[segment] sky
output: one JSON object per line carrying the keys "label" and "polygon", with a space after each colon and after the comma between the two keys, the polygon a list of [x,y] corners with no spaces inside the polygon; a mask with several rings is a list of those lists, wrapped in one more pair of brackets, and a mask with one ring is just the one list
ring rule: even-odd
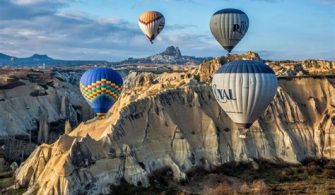
{"label": "sky", "polygon": [[[161,52],[167,47],[172,45],[179,47],[183,55],[197,56],[202,57],[226,55],[226,51],[216,41],[209,30],[209,22],[213,13],[224,8],[235,8],[243,10],[249,16],[250,24],[248,32],[241,42],[236,47],[233,53],[240,53],[252,50],[259,53],[263,59],[270,59],[274,60],[287,59],[297,60],[306,59],[320,59],[335,60],[335,0],[0,0],[0,53],[21,57],[27,57],[35,53],[48,55],[54,58],[59,59],[100,60],[117,61],[132,57],[144,57]],[[137,22],[139,15],[146,10],[155,10],[165,14],[166,26],[152,46],[139,29]]]}

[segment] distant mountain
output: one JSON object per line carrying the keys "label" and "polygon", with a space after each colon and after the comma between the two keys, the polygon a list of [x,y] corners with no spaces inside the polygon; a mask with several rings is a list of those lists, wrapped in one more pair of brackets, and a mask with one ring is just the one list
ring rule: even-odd
{"label": "distant mountain", "polygon": [[10,60],[11,58],[11,56],[1,53],[0,54],[0,61],[5,60]]}
{"label": "distant mountain", "polygon": [[180,49],[177,47],[171,46],[167,48],[166,49],[166,50],[161,53],[157,54],[144,58],[129,58],[126,60],[122,61],[118,63],[119,65],[132,64],[177,64],[181,65],[192,64],[201,64],[204,60],[208,59],[212,59],[210,58],[205,58],[190,56],[184,56],[182,55]]}
{"label": "distant mountain", "polygon": [[14,56],[10,56],[2,53],[0,53],[0,66],[26,67],[32,67],[41,66],[45,64],[46,67],[67,66],[75,66],[91,64],[106,64],[113,65],[136,64],[177,64],[181,65],[192,64],[196,64],[194,65],[201,64],[204,60],[212,58],[206,58],[190,56],[183,56],[179,48],[178,47],[170,46],[164,51],[158,54],[153,55],[145,58],[129,58],[126,60],[119,62],[98,61],[80,60],[65,60],[55,59],[48,56],[49,55],[33,54],[32,56],[24,58],[19,58]]}
{"label": "distant mountain", "polygon": [[34,55],[26,59],[37,61],[51,61],[55,59],[48,57],[50,56],[44,55],[34,54]]}
{"label": "distant mountain", "polygon": [[96,64],[109,63],[106,61],[98,61],[78,60],[62,60],[54,59],[46,55],[35,54],[29,57],[23,58],[18,58],[14,56],[10,56],[2,53],[0,53],[0,66],[11,66],[18,67],[27,66],[29,67],[40,66],[44,64],[48,67],[61,66],[73,66],[91,64]]}

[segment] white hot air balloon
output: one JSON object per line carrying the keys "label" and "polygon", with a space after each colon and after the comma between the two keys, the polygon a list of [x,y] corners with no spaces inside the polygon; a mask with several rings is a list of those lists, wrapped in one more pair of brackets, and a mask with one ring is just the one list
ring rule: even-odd
{"label": "white hot air balloon", "polygon": [[163,29],[165,25],[165,19],[163,15],[159,12],[155,11],[147,11],[143,13],[142,13],[138,21],[139,26],[143,33],[144,33],[151,43],[153,43],[153,41],[156,37]]}
{"label": "white hot air balloon", "polygon": [[215,38],[222,46],[225,49],[230,53],[234,47],[238,44],[241,39],[243,38],[247,31],[249,26],[249,21],[248,17],[243,11],[236,9],[228,8],[230,9],[224,9],[220,10],[213,14],[210,21],[210,28],[212,33]]}
{"label": "white hot air balloon", "polygon": [[245,61],[239,60],[230,62],[220,67],[213,77],[212,85],[212,89],[216,99],[221,107],[237,126],[241,131],[240,136],[244,139],[248,130],[255,120],[257,120],[271,102],[275,96],[278,83],[277,78],[272,69],[262,62],[247,60]]}

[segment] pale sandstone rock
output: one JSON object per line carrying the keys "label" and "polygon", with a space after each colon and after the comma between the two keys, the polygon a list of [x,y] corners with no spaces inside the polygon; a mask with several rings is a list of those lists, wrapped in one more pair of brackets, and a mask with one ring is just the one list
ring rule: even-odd
{"label": "pale sandstone rock", "polygon": [[324,158],[335,159],[335,129],[334,125],[335,115],[334,99],[335,95],[335,77],[283,78],[279,79],[279,86],[274,100],[260,118],[254,124],[246,139],[240,139],[238,129],[217,104],[209,86],[210,80],[205,78],[202,83],[199,78],[201,74],[212,76],[207,72],[191,69],[187,72],[155,74],[151,73],[133,73],[128,76],[129,80],[124,83],[126,87],[119,100],[110,111],[109,115],[103,119],[81,124],[70,133],[62,136],[53,144],[39,146],[16,172],[16,185],[30,187],[25,194],[76,194],[80,193],[97,194],[109,194],[110,185],[119,183],[122,177],[131,184],[149,186],[148,175],[154,171],[166,167],[170,167],[176,180],[186,179],[186,172],[192,168],[199,166],[209,169],[233,161],[252,161],[256,159],[268,160],[277,163],[285,162],[290,163],[299,163],[307,158]]}
{"label": "pale sandstone rock", "polygon": [[46,126],[51,123],[56,123],[60,121],[68,119],[74,124],[78,124],[82,120],[86,120],[94,114],[80,94],[77,82],[80,76],[80,72],[73,75],[68,75],[65,73],[58,73],[54,76],[50,76],[51,72],[35,72],[28,70],[12,71],[11,73],[8,69],[8,73],[0,73],[0,113],[2,117],[0,119],[0,139],[15,136],[23,136],[30,137],[31,131],[37,135],[39,130],[44,133],[40,135],[40,140],[46,142],[56,140],[52,137],[50,140],[50,132],[46,130]]}

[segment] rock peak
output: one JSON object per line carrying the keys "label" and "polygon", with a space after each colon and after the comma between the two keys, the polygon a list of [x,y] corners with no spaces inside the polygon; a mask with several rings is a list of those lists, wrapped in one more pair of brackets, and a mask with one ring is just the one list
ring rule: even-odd
{"label": "rock peak", "polygon": [[30,58],[44,60],[52,59],[47,55],[43,54],[44,55],[38,54],[33,54]]}
{"label": "rock peak", "polygon": [[171,56],[180,57],[182,56],[179,48],[178,47],[170,46],[168,47],[167,47],[165,51],[160,54],[165,55]]}

